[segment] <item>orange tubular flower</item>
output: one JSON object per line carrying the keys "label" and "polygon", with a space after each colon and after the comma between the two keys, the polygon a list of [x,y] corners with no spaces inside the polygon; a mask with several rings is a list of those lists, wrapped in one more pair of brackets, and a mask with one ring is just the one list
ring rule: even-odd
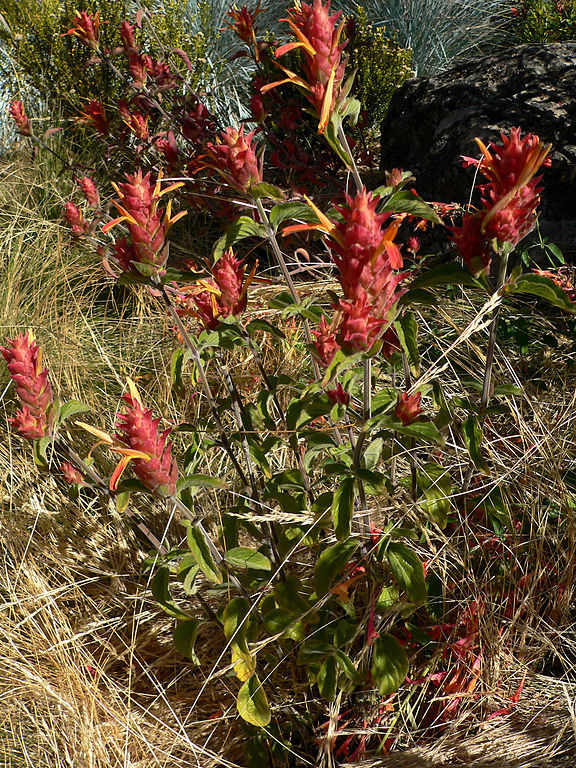
{"label": "orange tubular flower", "polygon": [[280,84],[291,82],[303,89],[307,98],[314,108],[319,118],[318,132],[323,133],[328,125],[329,119],[338,98],[340,86],[343,80],[346,63],[341,54],[346,44],[339,43],[345,21],[336,26],[343,12],[330,15],[330,0],[324,6],[321,0],[314,0],[311,5],[302,2],[298,2],[287,20],[297,40],[279,47],[276,51],[277,58],[297,48],[301,48],[304,55],[303,67],[305,78],[301,78],[286,68],[280,67],[287,75],[286,79],[266,85],[261,89],[263,93]]}
{"label": "orange tubular flower", "polygon": [[100,21],[100,16],[98,11],[93,16],[84,11],[76,13],[75,19],[76,25],[61,36],[71,35],[76,37],[92,49],[98,49],[98,44]]}
{"label": "orange tubular flower", "polygon": [[10,375],[16,387],[16,393],[22,405],[22,410],[18,411],[15,417],[10,420],[21,435],[28,439],[39,439],[50,433],[51,423],[51,408],[53,401],[52,391],[48,379],[48,369],[42,369],[42,354],[30,329],[26,335],[20,334],[14,339],[7,339],[8,347],[0,347],[0,352],[8,364]]}
{"label": "orange tubular flower", "polygon": [[144,486],[149,490],[163,497],[175,495],[178,476],[178,468],[171,454],[172,445],[168,438],[170,430],[159,433],[158,428],[161,419],[153,419],[151,410],[144,409],[140,396],[133,382],[129,378],[128,383],[130,391],[122,397],[127,405],[126,412],[118,415],[117,428],[120,432],[113,436],[79,421],[79,425],[97,437],[113,451],[123,456],[110,479],[110,490],[116,490],[121,476],[128,463],[132,460],[135,473]]}
{"label": "orange tubular flower", "polygon": [[[182,186],[182,182],[175,183],[161,190],[161,173],[153,186],[150,172],[144,176],[139,169],[135,174],[126,176],[127,181],[118,185],[113,185],[121,198],[122,204],[117,201],[113,203],[122,215],[103,226],[103,232],[107,232],[121,222],[126,222],[131,236],[133,252],[137,262],[162,267],[166,258],[165,243],[166,234],[172,225],[187,213],[184,211],[171,218],[171,202],[169,202],[163,216],[158,206],[162,196]],[[126,271],[125,264],[121,263],[122,268]]]}
{"label": "orange tubular flower", "polygon": [[178,312],[183,315],[190,314],[198,318],[206,329],[216,329],[220,318],[235,315],[239,315],[245,310],[247,303],[247,292],[256,272],[257,264],[255,264],[247,278],[245,278],[245,267],[230,248],[216,263],[212,269],[212,280],[201,280],[198,285],[183,289],[185,296],[184,303]]}

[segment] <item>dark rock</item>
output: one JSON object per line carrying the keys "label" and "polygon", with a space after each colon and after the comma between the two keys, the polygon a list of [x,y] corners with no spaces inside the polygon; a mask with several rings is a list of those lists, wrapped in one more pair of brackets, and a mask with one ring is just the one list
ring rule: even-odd
{"label": "dark rock", "polygon": [[[416,178],[416,190],[425,199],[444,202],[468,202],[474,180],[474,168],[462,169],[461,154],[479,158],[480,152],[473,138],[478,137],[485,143],[499,141],[499,134],[519,125],[524,132],[536,133],[543,141],[553,143],[552,167],[544,169],[541,213],[539,223],[542,236],[559,245],[566,253],[576,254],[576,41],[562,44],[524,45],[503,50],[493,55],[470,62],[431,78],[414,78],[406,82],[394,95],[382,125],[381,146],[382,170],[398,167],[412,171]],[[479,203],[476,191],[472,201]]]}

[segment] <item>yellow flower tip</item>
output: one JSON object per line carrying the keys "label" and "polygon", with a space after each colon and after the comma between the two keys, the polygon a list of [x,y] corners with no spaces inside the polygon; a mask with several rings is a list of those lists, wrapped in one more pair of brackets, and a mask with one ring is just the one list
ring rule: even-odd
{"label": "yellow flower tip", "polygon": [[98,438],[102,442],[110,446],[113,445],[114,441],[112,437],[107,433],[93,426],[81,421],[75,421],[76,425]]}
{"label": "yellow flower tip", "polygon": [[132,399],[138,402],[141,407],[143,407],[142,400],[135,383],[130,377],[127,377],[127,383]]}

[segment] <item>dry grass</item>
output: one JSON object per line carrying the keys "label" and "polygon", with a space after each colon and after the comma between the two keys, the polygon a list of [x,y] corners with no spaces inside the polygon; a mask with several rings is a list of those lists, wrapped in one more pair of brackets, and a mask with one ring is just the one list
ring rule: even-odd
{"label": "dry grass", "polygon": [[[88,493],[71,502],[52,478],[38,476],[22,443],[2,426],[0,443],[1,519],[4,535],[0,544],[0,697],[0,753],[9,767],[140,768],[245,764],[240,747],[244,734],[237,718],[228,655],[213,624],[203,626],[197,648],[203,666],[196,668],[173,650],[171,619],[162,614],[150,595],[148,576],[141,567],[148,546],[116,511]],[[471,501],[454,495],[455,524],[445,533],[430,527],[420,544],[422,557],[446,577],[455,611],[479,598],[487,604],[480,625],[484,657],[482,682],[455,720],[418,729],[416,719],[435,704],[433,689],[402,689],[397,746],[407,749],[364,764],[376,766],[461,766],[465,768],[559,766],[576,756],[574,749],[573,616],[575,545],[574,490],[566,484],[566,472],[574,461],[575,415],[573,385],[574,349],[563,321],[553,317],[538,322],[539,339],[550,331],[560,341],[553,354],[534,344],[527,358],[502,345],[495,383],[515,382],[522,390],[486,427],[486,451],[493,473],[476,487]],[[5,167],[0,182],[1,251],[0,324],[7,335],[33,323],[61,394],[88,402],[100,427],[109,427],[127,374],[137,379],[149,402],[171,422],[198,417],[198,404],[173,400],[168,383],[172,335],[158,306],[144,295],[112,287],[103,277],[97,257],[77,246],[72,247],[54,214],[63,201],[56,181],[21,163]],[[486,335],[476,298],[460,296],[419,316],[425,376],[433,367],[451,397],[471,395],[465,377],[482,369]],[[497,487],[511,510],[531,528],[530,539],[510,538],[508,559],[515,584],[528,575],[513,612],[506,616],[502,589],[486,539],[492,532],[485,519],[473,516]],[[281,727],[307,711],[323,714],[322,707],[290,673],[290,665],[280,662],[268,685],[276,723]],[[565,680],[530,674],[520,703],[509,716],[485,722],[486,713],[507,706],[525,671],[537,670],[554,656],[564,658]],[[403,494],[379,500],[374,515],[383,521],[422,520],[422,512]],[[303,362],[300,342],[281,349],[270,344],[263,352],[267,367],[295,372]],[[448,432],[442,461],[456,481],[464,479],[468,464],[457,433]],[[164,507],[140,500],[135,507],[159,537],[169,525]],[[314,722],[309,722],[309,740],[286,765],[317,765]],[[389,724],[362,726],[360,717],[348,727],[359,734],[366,727],[375,746],[385,737]],[[207,493],[198,500],[218,519],[218,497]],[[177,543],[182,532],[174,523],[166,530],[171,543]],[[237,365],[234,372],[249,384],[251,369]],[[503,310],[508,325],[523,308]],[[323,719],[338,716],[337,706],[324,709]],[[5,416],[13,410],[3,386]],[[399,460],[399,473],[408,469],[405,456]],[[269,289],[261,286],[256,293],[263,299]],[[305,290],[323,292],[317,282]]]}

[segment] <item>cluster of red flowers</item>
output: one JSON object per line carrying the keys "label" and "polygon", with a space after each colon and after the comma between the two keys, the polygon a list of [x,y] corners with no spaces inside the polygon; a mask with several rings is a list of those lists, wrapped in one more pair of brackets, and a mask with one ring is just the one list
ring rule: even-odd
{"label": "cluster of red flowers", "polygon": [[305,78],[301,78],[286,68],[281,67],[288,77],[284,80],[266,85],[262,88],[262,93],[283,83],[291,82],[300,87],[313,107],[319,119],[318,132],[324,131],[337,101],[345,70],[346,62],[342,55],[345,44],[339,43],[345,22],[338,24],[342,11],[330,15],[330,1],[323,5],[322,0],[314,0],[311,5],[301,2],[297,3],[287,20],[297,40],[279,47],[276,51],[277,58],[295,49],[301,49],[304,55],[302,65]]}
{"label": "cluster of red flowers", "polygon": [[[397,287],[406,275],[394,271],[402,268],[403,260],[399,248],[394,239],[400,223],[395,219],[384,228],[391,215],[390,213],[375,213],[380,197],[374,197],[364,188],[353,197],[346,195],[346,204],[337,208],[342,217],[341,221],[334,223],[309,201],[319,220],[319,224],[296,225],[285,228],[284,234],[305,230],[318,229],[330,236],[330,245],[334,261],[339,271],[338,279],[342,287],[343,297],[334,308],[336,312],[331,327],[324,321],[315,333],[318,356],[325,365],[329,363],[338,347],[352,352],[367,351],[389,326],[396,304],[402,293]],[[392,343],[395,339],[388,337],[386,341]]]}
{"label": "cluster of red flowers", "polygon": [[239,130],[230,126],[223,131],[222,130],[219,143],[208,143],[207,148],[207,166],[215,169],[230,186],[241,192],[247,192],[251,186],[262,182],[262,165],[256,154],[255,148],[252,142],[254,132],[244,135],[243,125]]}
{"label": "cluster of red flowers", "polygon": [[10,375],[16,387],[16,392],[22,407],[11,421],[19,433],[27,439],[39,439],[50,433],[51,427],[51,409],[53,402],[52,390],[48,378],[48,370],[42,368],[42,353],[31,330],[26,334],[20,334],[14,339],[7,339],[8,347],[0,347],[0,352],[8,364]]}
{"label": "cluster of red flowers", "polygon": [[180,218],[185,215],[184,211],[171,218],[171,206],[169,202],[165,212],[159,209],[160,198],[167,193],[183,185],[179,182],[161,189],[161,175],[154,184],[149,173],[143,176],[141,170],[126,177],[127,181],[115,187],[122,201],[114,203],[121,215],[104,226],[102,231],[107,232],[121,222],[126,222],[131,238],[131,245],[122,237],[115,244],[115,257],[124,272],[134,271],[134,263],[141,263],[161,268],[166,260],[166,234],[170,227]]}
{"label": "cluster of red flowers", "polygon": [[513,128],[509,137],[501,133],[502,145],[494,145],[491,153],[480,140],[476,139],[483,156],[479,159],[464,157],[464,164],[477,166],[479,170],[489,181],[479,186],[483,206],[478,212],[465,214],[461,226],[449,227],[452,237],[469,269],[476,274],[488,269],[491,259],[490,252],[492,248],[499,250],[516,246],[529,232],[535,224],[541,189],[538,185],[542,177],[535,175],[546,161],[551,145],[543,145],[538,136],[529,133],[521,139],[521,128]]}
{"label": "cluster of red flowers", "polygon": [[193,316],[200,320],[204,328],[213,329],[217,327],[220,318],[228,317],[232,315],[239,315],[245,310],[247,303],[247,290],[255,274],[257,264],[253,268],[249,275],[245,278],[245,265],[237,257],[231,248],[215,263],[211,271],[212,275],[212,280],[203,280],[197,285],[182,289],[178,311],[181,316]]}

